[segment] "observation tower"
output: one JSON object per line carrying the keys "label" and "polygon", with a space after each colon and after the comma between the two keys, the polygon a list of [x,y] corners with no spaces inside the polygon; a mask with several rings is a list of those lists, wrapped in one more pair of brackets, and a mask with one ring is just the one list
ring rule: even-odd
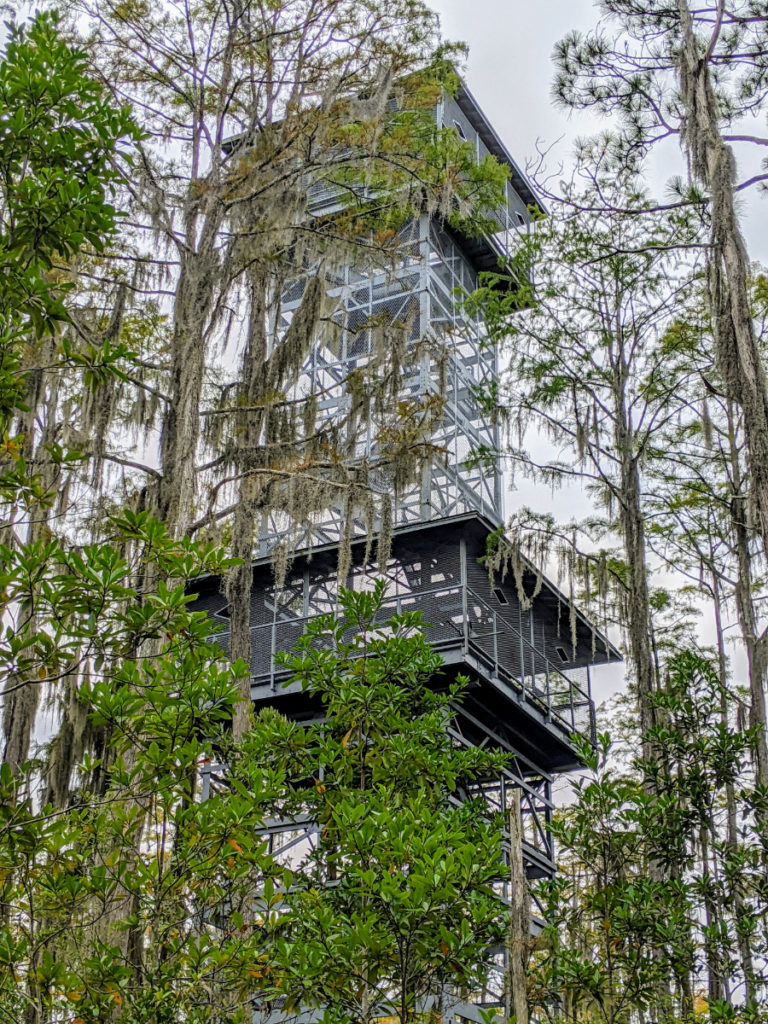
{"label": "observation tower", "polygon": [[[271,704],[288,716],[306,720],[321,712],[275,663],[275,652],[291,651],[312,617],[337,610],[338,585],[369,590],[372,579],[384,577],[386,599],[381,621],[396,612],[419,609],[430,626],[426,636],[443,658],[445,674],[468,676],[470,685],[448,728],[457,743],[492,746],[510,754],[510,767],[500,777],[474,786],[493,811],[510,812],[514,790],[519,791],[523,825],[522,858],[528,879],[552,876],[556,872],[552,838],[547,828],[553,809],[551,790],[554,776],[581,766],[572,734],[595,738],[595,722],[589,667],[621,659],[615,649],[549,580],[539,581],[532,567],[522,574],[525,593],[539,592],[532,602],[521,602],[512,576],[491,582],[482,563],[488,539],[504,522],[502,470],[498,460],[469,456],[498,451],[498,429],[477,396],[495,380],[498,370],[496,350],[485,341],[482,321],[467,314],[459,297],[476,289],[481,272],[500,270],[512,233],[527,229],[536,200],[530,186],[469,91],[462,84],[455,97],[444,96],[435,109],[435,119],[474,146],[478,161],[490,153],[509,169],[505,203],[496,213],[498,230],[477,240],[450,228],[439,217],[423,215],[404,233],[402,256],[394,273],[348,267],[339,277],[336,297],[347,327],[343,343],[330,349],[324,341],[316,343],[304,370],[327,397],[329,418],[346,402],[343,383],[367,354],[366,321],[407,321],[414,340],[435,339],[444,355],[440,368],[429,354],[407,366],[402,383],[402,396],[441,396],[441,414],[431,441],[443,455],[426,463],[417,482],[402,491],[394,508],[391,553],[386,567],[366,560],[364,517],[353,524],[350,569],[344,581],[338,578],[338,547],[344,528],[342,510],[333,510],[314,524],[310,549],[297,551],[282,586],[275,583],[269,551],[282,533],[279,520],[265,520],[254,565],[251,599],[251,695],[256,708]],[[496,963],[488,989],[454,1001],[454,1020],[480,1020],[479,1008],[503,1005],[504,953],[491,950]],[[199,582],[197,605],[223,628],[216,638],[226,648],[228,617],[218,578]],[[316,824],[287,822],[272,826],[275,846],[299,854],[311,844]],[[331,213],[338,197],[330,190],[313,197],[318,211]],[[302,295],[298,288],[295,300],[287,294],[281,307],[286,329]],[[360,452],[371,457],[376,441],[363,437]]]}

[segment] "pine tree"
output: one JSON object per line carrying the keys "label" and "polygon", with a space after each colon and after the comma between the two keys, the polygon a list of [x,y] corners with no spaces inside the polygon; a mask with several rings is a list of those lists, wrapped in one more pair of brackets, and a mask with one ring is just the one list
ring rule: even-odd
{"label": "pine tree", "polygon": [[766,99],[764,65],[768,44],[768,10],[764,3],[721,2],[698,5],[695,9],[685,0],[672,5],[651,0],[608,0],[601,4],[606,16],[605,26],[584,37],[570,35],[558,46],[555,92],[562,102],[577,109],[590,106],[620,118],[624,130],[620,147],[623,159],[635,164],[659,141],[675,136],[687,161],[693,190],[682,189],[680,204],[696,203],[709,223],[708,294],[719,369],[729,396],[743,415],[751,490],[750,501],[766,553],[768,549],[768,385],[749,307],[749,260],[737,212],[736,193],[765,179],[764,172],[739,183],[732,142],[764,145],[766,140],[733,132],[730,127],[743,115],[760,108]]}
{"label": "pine tree", "polygon": [[[511,358],[495,399],[508,423],[510,447],[502,454],[518,472],[554,485],[570,481],[583,481],[595,498],[598,511],[583,524],[556,524],[550,517],[521,512],[514,518],[519,547],[543,569],[547,559],[559,553],[560,572],[570,586],[581,580],[586,595],[616,610],[625,633],[644,736],[649,736],[656,721],[652,696],[659,679],[659,660],[655,642],[644,488],[644,465],[651,456],[657,434],[679,409],[677,397],[686,374],[694,373],[680,336],[668,328],[685,309],[691,286],[691,267],[679,259],[677,247],[688,244],[695,229],[686,218],[663,217],[651,210],[636,178],[622,175],[603,150],[594,185],[581,193],[577,182],[558,208],[522,242],[516,258],[532,286],[515,297],[498,299],[491,286],[477,293],[474,300],[485,305],[488,322]],[[520,447],[529,435],[544,435],[558,456],[541,460]],[[618,552],[600,551],[599,544],[613,545],[618,538]]]}

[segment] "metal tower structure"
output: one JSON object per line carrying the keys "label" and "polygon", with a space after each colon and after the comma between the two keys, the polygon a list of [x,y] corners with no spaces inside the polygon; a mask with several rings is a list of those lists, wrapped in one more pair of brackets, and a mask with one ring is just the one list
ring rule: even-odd
{"label": "metal tower structure", "polygon": [[[313,616],[336,610],[339,585],[360,590],[382,575],[387,583],[383,619],[409,608],[422,610],[431,644],[440,651],[447,673],[468,675],[471,685],[449,728],[456,743],[494,746],[510,754],[510,769],[476,787],[491,811],[509,812],[512,790],[519,790],[524,827],[523,858],[528,878],[552,876],[556,867],[548,825],[553,809],[551,790],[554,775],[580,766],[572,734],[594,738],[595,726],[589,666],[620,659],[618,653],[577,610],[573,634],[569,599],[546,579],[530,607],[522,605],[512,580],[490,582],[481,562],[489,535],[503,524],[503,482],[499,463],[466,460],[473,451],[498,449],[496,429],[477,399],[477,389],[493,381],[498,369],[496,352],[484,340],[482,323],[466,314],[457,296],[476,289],[480,272],[498,269],[511,232],[526,229],[535,199],[530,187],[466,87],[454,98],[444,97],[434,113],[439,124],[450,126],[475,146],[478,160],[490,153],[509,167],[505,206],[497,212],[498,232],[478,240],[452,230],[438,219],[421,216],[403,242],[401,262],[393,273],[347,269],[339,276],[337,293],[346,329],[340,345],[316,344],[304,370],[315,387],[324,389],[326,414],[333,418],[346,402],[342,381],[369,352],[365,323],[380,317],[409,323],[414,341],[433,337],[446,353],[442,416],[433,440],[445,455],[426,468],[420,481],[403,492],[396,507],[391,555],[385,567],[366,562],[365,525],[360,521],[347,579],[337,579],[338,545],[342,530],[341,512],[332,512],[315,523],[306,552],[299,551],[282,586],[275,585],[268,550],[284,529],[279,520],[265,521],[258,558],[254,561],[251,600],[252,699],[257,707],[272,704],[289,716],[306,719],[322,713],[275,662],[275,652],[291,650]],[[495,964],[488,989],[453,1002],[454,1021],[481,1020],[479,1009],[503,1003],[503,951],[488,952]],[[284,857],[299,860],[314,846],[316,823],[291,821],[273,825],[271,843]],[[217,639],[226,648],[228,618],[218,579],[200,582],[197,605],[223,628]],[[434,362],[428,356],[410,367],[402,383],[403,394],[423,396],[438,390]],[[281,305],[286,329],[301,297],[299,289]],[[375,455],[375,440],[362,438],[360,454]],[[529,593],[534,591],[535,574],[531,568],[524,582]],[[336,198],[330,193],[316,200],[331,207]]]}
{"label": "metal tower structure", "polygon": [[[384,323],[406,325],[411,343],[425,353],[407,363],[401,384],[402,400],[434,398],[442,403],[442,417],[430,440],[440,454],[422,471],[421,480],[399,493],[393,517],[397,527],[476,511],[499,523],[503,518],[503,487],[500,466],[484,459],[466,463],[470,454],[498,450],[497,428],[483,411],[476,395],[497,378],[497,352],[485,342],[482,320],[463,309],[460,296],[472,294],[482,271],[498,271],[513,232],[524,230],[531,222],[530,208],[537,203],[532,189],[465,87],[455,97],[444,96],[434,112],[438,124],[454,128],[475,150],[478,162],[490,154],[509,168],[505,202],[495,213],[499,231],[478,240],[450,229],[439,218],[423,215],[404,230],[395,269],[342,268],[328,294],[336,309],[334,316],[340,330],[316,341],[295,394],[321,393],[320,412],[329,422],[342,415],[349,400],[344,381],[371,358],[372,332],[367,325]],[[318,516],[305,540],[306,544],[338,541],[345,513],[339,508]],[[331,215],[342,207],[337,188],[316,188],[312,195],[312,211],[317,218]],[[287,528],[279,514],[264,518],[259,543],[260,554],[267,554]],[[277,334],[287,331],[304,289],[300,281],[282,297]],[[376,461],[376,439],[370,434],[358,440],[359,457]],[[388,474],[383,470],[373,488],[385,492],[392,490]],[[353,532],[364,533],[367,526],[360,519]]]}

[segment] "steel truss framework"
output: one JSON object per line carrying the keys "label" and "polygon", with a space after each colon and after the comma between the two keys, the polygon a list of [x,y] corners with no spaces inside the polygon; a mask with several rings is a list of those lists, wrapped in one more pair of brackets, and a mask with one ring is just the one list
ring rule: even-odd
{"label": "steel truss framework", "polygon": [[[435,454],[422,469],[421,478],[396,496],[394,523],[400,525],[452,516],[475,509],[497,522],[503,517],[501,470],[491,453],[498,451],[498,428],[483,411],[478,395],[488,391],[497,374],[497,354],[485,341],[481,321],[463,308],[462,298],[476,289],[479,277],[456,240],[439,222],[424,215],[404,232],[398,266],[392,271],[343,268],[329,294],[337,310],[333,317],[336,327],[317,339],[291,397],[319,396],[318,410],[328,424],[342,419],[352,401],[346,386],[351,374],[364,368],[372,358],[377,336],[390,327],[407,333],[410,347],[401,379],[400,400],[425,403],[431,399],[442,412],[429,440]],[[342,506],[317,516],[299,542],[301,547],[338,541],[343,533],[345,514]],[[264,518],[259,541],[261,554],[266,554],[290,527],[279,512]],[[383,459],[375,429],[371,426],[355,443],[358,459],[376,467]],[[277,334],[286,332],[300,303],[303,288],[299,285],[288,289],[282,299]],[[373,471],[373,491],[391,495],[391,474],[383,467]],[[352,532],[362,535],[368,530],[361,511]]]}

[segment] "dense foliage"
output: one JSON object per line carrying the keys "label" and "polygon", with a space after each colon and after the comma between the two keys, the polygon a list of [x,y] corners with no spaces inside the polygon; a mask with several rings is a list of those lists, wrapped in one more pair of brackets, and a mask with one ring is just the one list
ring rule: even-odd
{"label": "dense foliage", "polygon": [[[190,582],[204,573],[226,574],[238,564],[220,544],[169,536],[168,526],[145,508],[102,508],[102,519],[88,523],[83,506],[97,474],[86,422],[106,391],[130,383],[142,359],[121,316],[125,292],[110,315],[89,305],[87,281],[95,260],[113,243],[119,220],[109,197],[133,166],[127,147],[142,136],[134,121],[89,71],[84,53],[66,42],[54,18],[42,14],[25,30],[12,29],[0,68],[4,110],[2,276],[5,355],[0,380],[4,420],[1,570],[4,629],[0,646],[4,683],[4,757],[0,779],[0,1007],[9,1020],[52,1021],[251,1019],[253,998],[282,1000],[297,987],[299,954],[314,959],[311,943],[301,941],[320,867],[314,859],[287,869],[265,839],[264,825],[277,806],[306,799],[295,775],[294,733],[281,753],[274,734],[291,729],[266,715],[238,745],[231,735],[246,666],[222,654],[203,613],[190,611]],[[442,727],[444,701],[424,689],[436,663],[413,616],[368,632],[356,646],[337,651],[345,626],[324,622],[329,639],[320,677],[299,680],[329,698],[325,729],[304,735],[302,767],[326,775],[328,815],[353,813],[379,834],[379,870],[355,863],[354,850],[341,851],[350,866],[346,903],[325,907],[349,961],[366,964],[369,1014],[395,991],[402,1012],[412,1015],[415,997],[443,977],[482,978],[484,948],[503,926],[492,884],[497,874],[498,828],[474,810],[450,803],[450,788],[495,764],[493,756],[454,751]],[[412,950],[404,962],[381,946],[381,930],[355,929],[365,904],[377,899],[382,910],[397,909]],[[347,727],[361,699],[376,708],[381,729],[356,742]],[[401,850],[397,892],[385,850],[394,830],[408,827],[413,841]],[[379,599],[349,597],[348,612],[359,624],[376,614]],[[347,758],[361,751],[372,782],[367,804]],[[223,780],[201,799],[201,768],[223,760]],[[449,912],[460,926],[436,959],[433,947]],[[424,818],[441,840],[419,850],[414,838]],[[348,732],[347,742],[329,747],[337,719]],[[37,714],[42,706],[54,707],[54,728]],[[423,756],[400,762],[401,743]],[[62,407],[73,420],[65,431],[57,418]]]}
{"label": "dense foliage", "polygon": [[[293,723],[273,710],[251,715],[249,599],[253,542],[265,527],[283,538],[274,555],[279,580],[293,547],[329,516],[344,576],[355,517],[386,559],[394,498],[440,453],[431,440],[444,412],[440,388],[403,399],[402,378],[418,364],[439,380],[446,338],[413,338],[413,312],[349,318],[343,296],[373,269],[393,271],[419,217],[436,217],[470,237],[491,229],[506,172],[433,117],[436,98],[455,89],[458,48],[441,42],[435,14],[415,0],[212,0],[206,4],[72,1],[63,20],[46,13],[9,29],[0,64],[0,662],[3,680],[3,763],[0,772],[0,1010],[13,1022],[232,1020],[312,1009],[334,1021],[416,1020],[448,990],[469,994],[484,983],[488,948],[513,943],[500,893],[499,822],[465,797],[465,785],[503,767],[492,752],[456,747],[445,727],[461,689],[429,688],[440,665],[413,613],[379,623],[383,593],[341,593],[339,617],[318,618],[285,664],[319,709],[316,722]],[[552,209],[513,253],[514,292],[491,276],[468,302],[502,350],[503,374],[488,393],[475,395],[507,430],[502,452],[471,452],[471,460],[504,458],[532,481],[581,486],[593,501],[588,518],[559,523],[544,507],[517,510],[489,561],[522,584],[525,555],[622,638],[629,671],[629,694],[602,724],[598,748],[580,747],[586,771],[554,823],[562,871],[537,892],[550,920],[535,941],[517,941],[514,1016],[562,1024],[764,1020],[768,1005],[768,623],[765,600],[768,509],[767,276],[750,261],[739,220],[739,192],[766,180],[764,167],[740,176],[732,145],[761,154],[767,140],[744,130],[741,117],[765,113],[768,7],[762,0],[602,0],[599,26],[558,46],[556,97],[575,110],[593,106],[612,120],[612,133],[581,145],[573,179],[554,194],[539,186]],[[201,573],[223,577],[232,633],[226,654],[189,601]],[[659,204],[645,186],[646,158],[658,144],[678,144],[690,174]],[[361,356],[349,375],[302,374],[311,346],[333,367],[350,344]]]}

